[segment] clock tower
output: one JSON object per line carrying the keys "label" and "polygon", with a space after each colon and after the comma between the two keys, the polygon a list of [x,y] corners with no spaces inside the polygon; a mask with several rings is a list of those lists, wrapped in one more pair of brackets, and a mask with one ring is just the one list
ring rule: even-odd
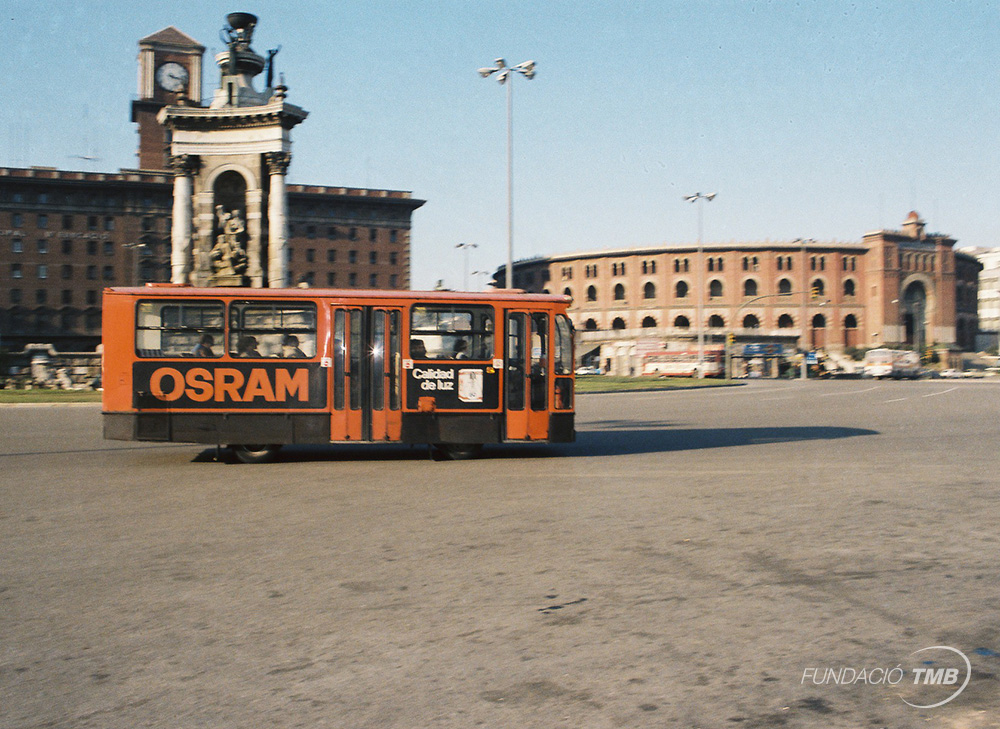
{"label": "clock tower", "polygon": [[131,121],[138,123],[139,144],[138,151],[138,168],[152,170],[168,170],[170,140],[167,129],[156,120],[157,113],[167,105],[200,106],[202,86],[202,58],[206,48],[174,27],[170,26],[139,41],[138,72],[138,99],[132,102]]}

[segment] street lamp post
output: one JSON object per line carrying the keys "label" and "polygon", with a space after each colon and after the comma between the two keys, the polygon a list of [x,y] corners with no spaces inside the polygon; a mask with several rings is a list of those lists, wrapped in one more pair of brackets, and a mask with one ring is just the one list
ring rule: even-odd
{"label": "street lamp post", "polygon": [[463,271],[463,290],[468,291],[468,266],[469,248],[478,248],[478,245],[474,243],[461,243],[454,246],[458,249],[462,250],[464,254]]}
{"label": "street lamp post", "polygon": [[506,288],[513,288],[513,145],[512,80],[513,74],[520,74],[530,81],[535,75],[535,61],[529,60],[508,68],[503,58],[497,58],[494,67],[486,67],[478,69],[479,76],[486,78],[495,74],[499,83],[507,86],[507,185],[508,207],[508,236],[506,278]]}
{"label": "street lamp post", "polygon": [[[704,315],[704,294],[705,264],[703,257],[703,205],[698,205],[698,250],[697,262],[698,272],[698,279],[697,286],[698,290],[697,301],[698,361],[697,370],[699,379],[704,377],[704,330],[705,326]],[[694,194],[685,196],[684,200],[693,204],[701,200],[710,201],[714,199],[717,193],[702,194],[698,192]]]}

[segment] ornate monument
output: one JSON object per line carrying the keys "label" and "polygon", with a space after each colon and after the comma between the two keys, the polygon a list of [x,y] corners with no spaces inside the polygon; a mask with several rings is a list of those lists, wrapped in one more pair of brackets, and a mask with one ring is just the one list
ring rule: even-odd
{"label": "ornate monument", "polygon": [[[308,112],[287,102],[283,77],[273,88],[274,59],[281,47],[269,51],[266,60],[250,48],[258,18],[250,13],[230,13],[221,37],[229,49],[215,56],[221,79],[208,108],[186,100],[163,108],[156,117],[170,135],[170,163],[175,175],[172,232],[172,282],[205,286],[229,286],[278,287],[287,285],[287,207],[285,179],[291,158],[291,129],[306,118]],[[266,68],[267,87],[257,92],[252,80]]]}

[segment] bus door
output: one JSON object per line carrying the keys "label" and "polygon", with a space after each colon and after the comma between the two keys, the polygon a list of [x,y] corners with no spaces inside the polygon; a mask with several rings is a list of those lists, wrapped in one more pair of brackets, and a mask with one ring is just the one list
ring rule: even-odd
{"label": "bus door", "polygon": [[547,439],[549,432],[549,315],[543,312],[508,311],[506,318],[505,385],[506,440],[526,440]]}
{"label": "bus door", "polygon": [[335,307],[333,311],[333,343],[331,375],[331,441],[353,440],[399,440],[401,432],[401,309],[382,307]]}

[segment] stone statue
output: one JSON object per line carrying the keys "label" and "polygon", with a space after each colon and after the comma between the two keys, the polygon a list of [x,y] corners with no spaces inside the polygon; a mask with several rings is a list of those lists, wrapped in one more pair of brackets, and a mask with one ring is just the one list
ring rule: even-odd
{"label": "stone statue", "polygon": [[219,233],[216,237],[216,243],[210,253],[210,257],[213,271],[216,277],[242,277],[247,268],[248,260],[243,245],[245,237],[245,225],[239,210],[234,210],[230,212],[225,211],[222,205],[216,205],[216,214]]}

